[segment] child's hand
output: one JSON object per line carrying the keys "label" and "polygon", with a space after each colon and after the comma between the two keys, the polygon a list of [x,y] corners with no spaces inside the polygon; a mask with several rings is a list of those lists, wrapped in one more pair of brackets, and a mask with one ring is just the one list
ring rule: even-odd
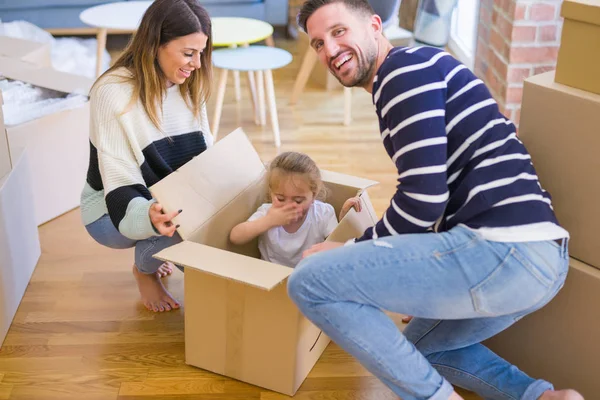
{"label": "child's hand", "polygon": [[356,212],[360,212],[361,210],[361,206],[360,199],[358,196],[349,199],[344,203],[340,212],[339,219],[341,221],[351,208],[354,208]]}
{"label": "child's hand", "polygon": [[294,204],[288,204],[281,207],[271,206],[268,211],[266,216],[269,220],[272,226],[282,226],[287,225],[291,223],[297,222],[301,217],[302,213],[300,207]]}

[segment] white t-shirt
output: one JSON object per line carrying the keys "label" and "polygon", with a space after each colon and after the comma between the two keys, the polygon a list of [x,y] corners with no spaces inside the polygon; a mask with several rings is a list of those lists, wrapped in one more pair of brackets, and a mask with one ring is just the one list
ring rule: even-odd
{"label": "white t-shirt", "polygon": [[[332,232],[338,223],[334,208],[329,204],[316,200],[309,209],[305,220],[299,229],[294,233],[289,233],[281,226],[273,228],[259,236],[258,244],[262,259],[268,261],[293,268],[301,261],[303,252],[316,244],[323,242]],[[267,203],[260,206],[257,210],[247,221],[252,221],[265,216],[272,205],[271,203]]]}

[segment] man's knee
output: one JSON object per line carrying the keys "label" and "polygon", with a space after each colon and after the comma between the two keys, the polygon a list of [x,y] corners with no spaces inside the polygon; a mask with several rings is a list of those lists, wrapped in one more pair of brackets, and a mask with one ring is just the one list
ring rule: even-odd
{"label": "man's knee", "polygon": [[314,290],[316,281],[314,272],[315,268],[318,269],[318,262],[315,262],[316,255],[306,259],[299,263],[290,276],[288,280],[287,288],[289,297],[301,308],[311,300],[314,296]]}

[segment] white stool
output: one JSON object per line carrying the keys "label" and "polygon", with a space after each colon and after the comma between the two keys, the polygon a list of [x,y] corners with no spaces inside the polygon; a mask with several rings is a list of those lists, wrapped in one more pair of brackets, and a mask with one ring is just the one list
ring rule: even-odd
{"label": "white stool", "polygon": [[212,134],[217,139],[227,79],[228,71],[256,72],[256,88],[258,92],[258,96],[252,93],[253,98],[258,97],[258,124],[266,125],[265,88],[268,103],[275,144],[278,148],[281,144],[273,81],[271,71],[288,65],[292,60],[292,54],[282,49],[266,46],[250,46],[215,50],[212,57],[214,66],[221,69],[217,90],[216,105],[213,121]]}

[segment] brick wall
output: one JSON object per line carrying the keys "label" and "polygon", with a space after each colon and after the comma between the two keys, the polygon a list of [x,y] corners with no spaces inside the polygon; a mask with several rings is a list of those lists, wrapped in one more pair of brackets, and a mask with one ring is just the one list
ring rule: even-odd
{"label": "brick wall", "polygon": [[555,68],[559,45],[562,22],[560,15],[561,0],[481,0],[475,68],[475,72],[489,87],[505,115],[518,124],[520,117],[520,109],[523,87],[523,80],[529,76],[541,73]]}

